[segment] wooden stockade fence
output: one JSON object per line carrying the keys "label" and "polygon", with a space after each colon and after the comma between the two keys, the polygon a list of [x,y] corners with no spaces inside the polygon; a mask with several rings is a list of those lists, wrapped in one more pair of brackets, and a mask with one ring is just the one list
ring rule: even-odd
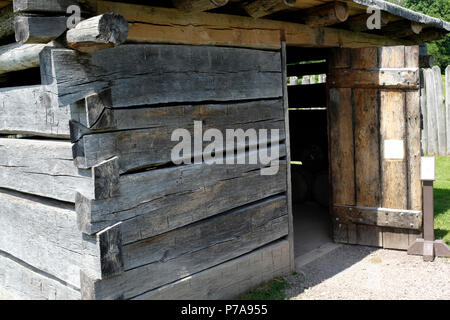
{"label": "wooden stockade fence", "polygon": [[441,70],[437,65],[432,68],[421,69],[421,102],[422,124],[422,153],[428,155],[450,155],[450,65],[446,69],[446,73],[444,81],[441,75]]}

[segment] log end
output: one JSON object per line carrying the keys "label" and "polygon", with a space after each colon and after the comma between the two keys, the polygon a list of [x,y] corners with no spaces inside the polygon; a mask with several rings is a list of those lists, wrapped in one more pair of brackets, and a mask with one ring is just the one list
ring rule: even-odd
{"label": "log end", "polygon": [[346,3],[342,3],[338,2],[340,3],[336,3],[335,7],[335,11],[336,19],[340,22],[345,22],[349,17],[349,11],[348,7]]}
{"label": "log end", "polygon": [[118,14],[111,13],[109,14],[103,14],[100,20],[99,25],[99,40],[105,43],[116,45],[121,44],[125,42],[128,36],[128,22],[123,16]]}
{"label": "log end", "polygon": [[129,29],[127,20],[121,15],[109,13],[82,21],[73,29],[67,32],[67,45],[71,48],[81,52],[88,53],[117,46],[125,42],[128,36]]}

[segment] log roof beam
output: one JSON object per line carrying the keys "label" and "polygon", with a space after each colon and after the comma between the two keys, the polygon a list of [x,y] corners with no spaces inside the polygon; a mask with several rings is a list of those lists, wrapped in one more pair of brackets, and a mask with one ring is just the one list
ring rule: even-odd
{"label": "log roof beam", "polygon": [[352,32],[351,31],[321,27],[316,28],[302,24],[271,20],[202,12],[187,15],[177,9],[161,8],[104,1],[99,1],[98,6],[98,14],[113,12],[123,15],[129,21],[129,32],[128,41],[142,43],[166,43],[204,45],[219,45],[268,49],[280,49],[281,41],[285,39],[287,46],[310,47],[346,47],[350,48],[380,46],[403,45],[413,45],[413,41],[394,39],[383,36]]}
{"label": "log roof beam", "polygon": [[349,9],[347,4],[342,2],[332,2],[323,6],[311,8],[303,11],[302,14],[302,19],[304,23],[310,26],[317,27],[321,27],[333,25],[345,22],[349,17]]}
{"label": "log roof beam", "polygon": [[173,5],[177,8],[183,11],[190,12],[200,12],[209,10],[221,7],[226,5],[229,1],[230,0],[172,0]]}

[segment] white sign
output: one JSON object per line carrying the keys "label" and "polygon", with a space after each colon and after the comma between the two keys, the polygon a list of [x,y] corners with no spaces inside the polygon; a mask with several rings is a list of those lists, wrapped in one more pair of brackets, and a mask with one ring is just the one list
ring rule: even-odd
{"label": "white sign", "polygon": [[403,160],[405,155],[404,148],[404,141],[402,140],[385,140],[384,143],[384,159]]}
{"label": "white sign", "polygon": [[421,180],[426,181],[434,181],[435,179],[435,157],[422,157],[421,160]]}

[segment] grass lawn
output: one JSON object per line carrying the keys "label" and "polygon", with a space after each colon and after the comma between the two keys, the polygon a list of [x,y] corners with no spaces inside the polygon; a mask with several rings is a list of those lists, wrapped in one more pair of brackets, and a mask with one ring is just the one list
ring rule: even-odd
{"label": "grass lawn", "polygon": [[450,245],[450,157],[436,157],[436,180],[434,186],[434,194],[435,216],[435,235],[437,239],[443,240]]}
{"label": "grass lawn", "polygon": [[257,288],[250,291],[243,295],[238,299],[243,300],[285,300],[286,296],[285,295],[285,290],[287,286],[287,283],[285,279],[281,277],[279,277],[262,285]]}

